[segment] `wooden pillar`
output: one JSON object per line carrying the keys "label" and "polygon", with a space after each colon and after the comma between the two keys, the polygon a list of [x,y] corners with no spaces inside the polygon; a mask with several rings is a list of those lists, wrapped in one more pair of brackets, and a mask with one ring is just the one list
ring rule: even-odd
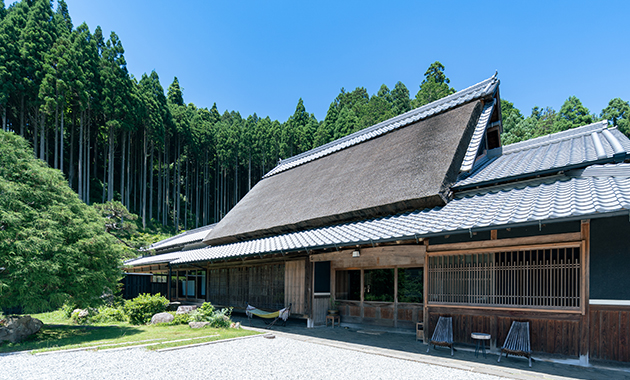
{"label": "wooden pillar", "polygon": [[313,307],[312,309],[314,295],[311,290],[313,285],[313,275],[314,265],[311,261],[309,255],[305,259],[305,284],[304,289],[305,295],[304,299],[306,300],[305,313],[311,321],[314,319]]}
{"label": "wooden pillar", "polygon": [[334,301],[332,302],[336,301],[335,295],[336,293],[336,273],[332,262],[331,260],[330,271],[330,298]]}
{"label": "wooden pillar", "polygon": [[169,263],[168,268],[167,289],[167,298],[170,300],[168,301],[172,301],[171,288],[172,270],[172,269]]}
{"label": "wooden pillar", "polygon": [[428,276],[430,257],[429,250],[429,240],[425,238],[424,242],[426,249],[424,264],[423,275],[424,288],[423,291],[423,306],[424,304],[423,313],[423,321],[424,339],[424,343],[428,344],[430,339],[429,335],[430,327],[428,301],[428,289],[429,285]]}
{"label": "wooden pillar", "polygon": [[210,264],[207,264],[206,267],[206,285],[205,298],[206,302],[210,302],[209,296],[210,284]]}
{"label": "wooden pillar", "polygon": [[581,225],[581,238],[582,242],[581,251],[581,291],[582,295],[581,300],[582,306],[581,304],[582,314],[580,320],[580,337],[579,354],[581,364],[586,365],[589,363],[590,340],[590,321],[589,316],[590,312],[589,307],[590,293],[589,295],[590,285],[590,220],[582,220]]}
{"label": "wooden pillar", "polygon": [[364,288],[365,284],[364,275],[364,269],[360,269],[360,288],[361,286],[360,295],[360,316],[362,320],[364,317]]}
{"label": "wooden pillar", "polygon": [[397,319],[398,321],[398,267],[394,267],[394,296],[393,311],[394,327],[397,328],[398,326]]}

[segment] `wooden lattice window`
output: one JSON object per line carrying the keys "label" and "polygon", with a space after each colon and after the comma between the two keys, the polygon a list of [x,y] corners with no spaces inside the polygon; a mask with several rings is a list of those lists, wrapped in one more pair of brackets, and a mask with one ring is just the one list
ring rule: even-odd
{"label": "wooden lattice window", "polygon": [[579,247],[524,250],[469,254],[451,254],[428,257],[428,302],[434,304],[446,304],[554,309],[579,309],[581,305],[581,259]]}

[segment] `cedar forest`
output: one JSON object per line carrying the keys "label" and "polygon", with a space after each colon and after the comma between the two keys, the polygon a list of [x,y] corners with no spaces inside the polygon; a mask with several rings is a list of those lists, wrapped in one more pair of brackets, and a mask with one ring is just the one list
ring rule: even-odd
{"label": "cedar forest", "polygon": [[[254,114],[244,117],[237,111],[219,112],[216,103],[209,108],[185,102],[179,82],[175,77],[165,92],[155,71],[135,79],[127,70],[122,42],[114,32],[107,38],[99,27],[91,31],[85,23],[74,28],[66,2],[59,0],[55,10],[50,0],[22,0],[8,7],[0,0],[0,110],[3,131],[14,132],[30,142],[34,155],[62,173],[70,186],[85,204],[119,201],[131,212],[138,215],[138,226],[146,231],[172,234],[219,221],[278,161],[308,150],[431,102],[454,92],[440,62],[434,62],[426,71],[416,95],[412,98],[407,87],[399,81],[391,90],[384,84],[373,96],[363,86],[349,92],[343,89],[331,103],[323,121],[308,113],[302,100],[298,101],[294,114],[283,122]],[[630,137],[630,107],[627,101],[615,97],[599,114],[592,113],[574,96],[570,96],[559,110],[535,107],[526,117],[510,102],[502,100],[501,104],[504,126],[502,141],[504,145],[606,119]]]}

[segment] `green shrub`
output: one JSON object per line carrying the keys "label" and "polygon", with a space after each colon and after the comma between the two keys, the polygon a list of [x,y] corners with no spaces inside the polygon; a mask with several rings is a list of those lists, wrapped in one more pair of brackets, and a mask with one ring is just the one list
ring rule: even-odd
{"label": "green shrub", "polygon": [[125,301],[124,306],[124,311],[128,318],[130,323],[136,325],[148,323],[153,315],[159,313],[164,312],[169,303],[169,301],[158,293],[157,295],[141,294],[134,299]]}
{"label": "green shrub", "polygon": [[176,325],[187,324],[191,321],[190,316],[190,315],[185,313],[183,314],[175,314],[175,312],[171,312],[174,316],[174,320],[169,324],[172,325]]}
{"label": "green shrub", "polygon": [[204,302],[201,307],[196,309],[190,313],[190,321],[199,322],[210,322],[214,314],[215,310],[214,306],[208,302]]}
{"label": "green shrub", "polygon": [[66,303],[62,306],[61,310],[62,310],[65,317],[69,319],[70,319],[73,311],[77,308],[76,305],[67,303]]}
{"label": "green shrub", "polygon": [[89,321],[92,323],[104,323],[123,322],[127,321],[127,317],[121,307],[107,307],[103,306],[98,309],[98,312],[93,315],[91,315]]}
{"label": "green shrub", "polygon": [[232,312],[232,308],[224,308],[219,311],[215,311],[210,321],[210,326],[217,328],[229,328],[232,322],[230,318]]}
{"label": "green shrub", "polygon": [[218,310],[217,311],[211,303],[206,302],[200,307],[193,311],[190,315],[190,321],[199,322],[210,322],[210,327],[220,328],[223,327],[229,327],[232,322],[230,318],[232,310],[232,308],[229,308]]}

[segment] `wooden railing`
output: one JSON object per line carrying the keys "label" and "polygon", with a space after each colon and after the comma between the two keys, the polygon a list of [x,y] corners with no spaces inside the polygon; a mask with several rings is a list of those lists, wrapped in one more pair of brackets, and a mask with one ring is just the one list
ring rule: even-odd
{"label": "wooden railing", "polygon": [[580,308],[580,283],[581,279],[580,248],[569,248],[546,249],[470,254],[445,255],[430,257],[428,265],[428,304],[455,304],[459,305],[521,307],[525,308],[574,309]]}

